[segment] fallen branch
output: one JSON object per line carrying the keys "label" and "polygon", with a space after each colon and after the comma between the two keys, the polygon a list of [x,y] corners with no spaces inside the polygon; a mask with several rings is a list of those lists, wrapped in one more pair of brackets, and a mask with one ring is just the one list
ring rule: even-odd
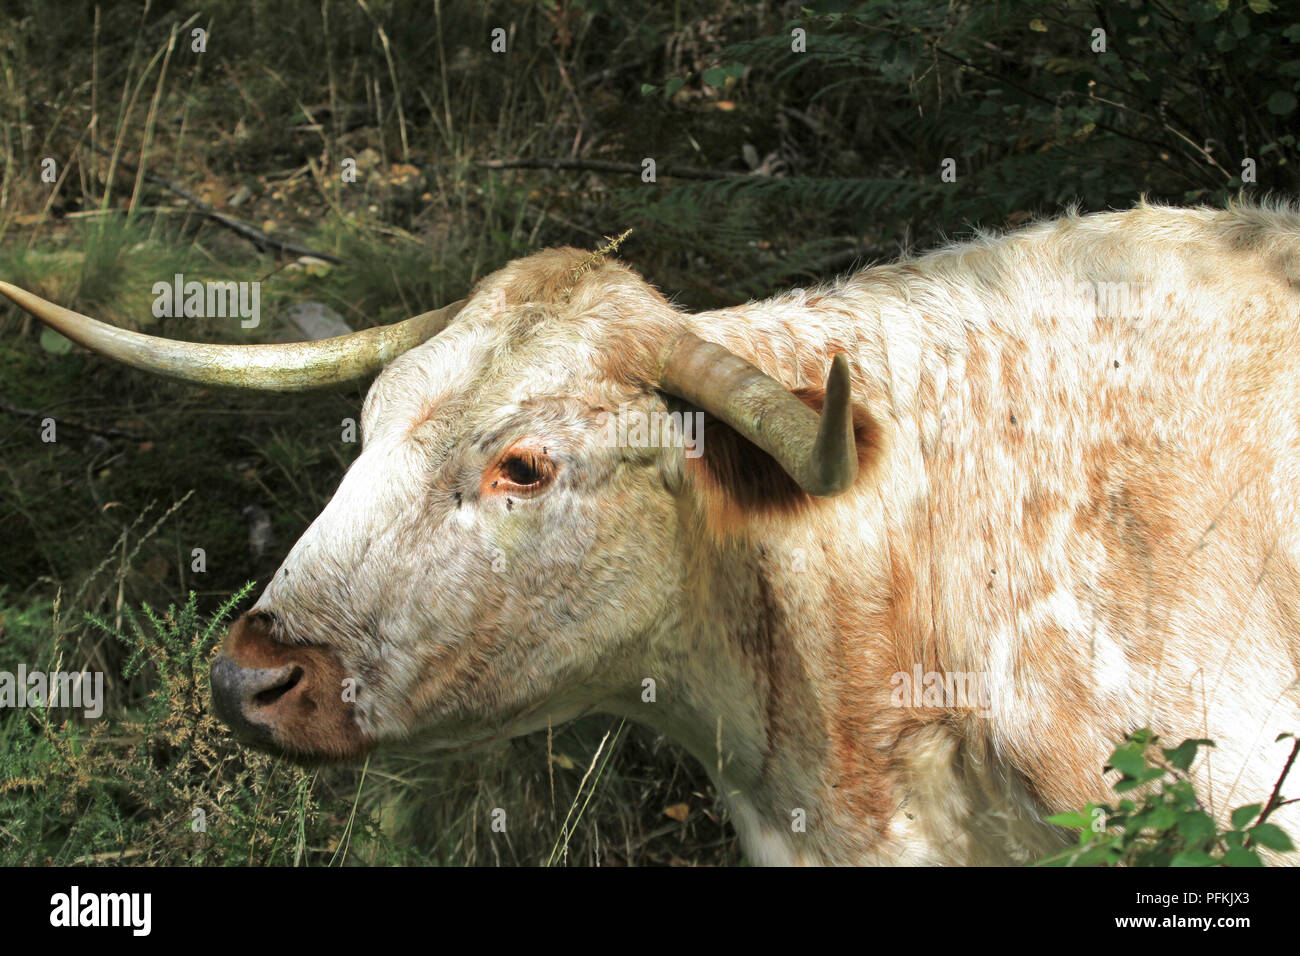
{"label": "fallen branch", "polygon": [[39,409],[28,409],[15,406],[0,395],[0,410],[16,417],[27,419],[42,417],[54,417],[57,425],[105,437],[122,438],[138,441],[147,440],[148,436],[135,431],[114,426],[106,426],[93,424],[80,419],[56,416]]}
{"label": "fallen branch", "polygon": [[[292,256],[311,256],[333,264],[344,265],[344,260],[332,254],[316,250],[285,240],[276,238],[248,224],[219,212],[193,194],[156,173],[144,172],[144,181],[159,186],[183,199],[202,215],[209,218],[262,248],[271,248]],[[105,156],[113,156],[110,150],[92,142],[85,144],[93,151]],[[139,173],[139,167],[119,157],[116,164],[133,173]],[[38,108],[49,111],[48,105],[38,101],[33,101]],[[64,128],[69,135],[78,135],[76,131]]]}
{"label": "fallen branch", "polygon": [[[642,169],[641,164],[598,160],[588,160],[561,158],[535,159],[485,160],[476,162],[477,166],[488,169],[530,169],[575,170],[608,173],[641,175]],[[717,180],[743,177],[748,174],[731,171],[708,170],[682,166],[656,165],[656,175],[664,177],[703,180]]]}
{"label": "fallen branch", "polygon": [[[183,188],[172,183],[156,173],[146,172],[144,176],[145,181],[164,188],[186,201],[199,213],[222,225],[261,248],[269,247],[293,256],[311,256],[333,264],[343,264],[344,260],[332,254],[313,249],[285,240],[276,238],[248,224],[219,212]],[[132,172],[138,171],[138,167],[126,160],[119,157],[117,164]],[[92,149],[104,152],[103,148],[90,143]]]}
{"label": "fallen branch", "polygon": [[144,849],[136,848],[121,850],[109,851],[83,856],[74,862],[79,865],[123,860],[135,857],[144,853]]}

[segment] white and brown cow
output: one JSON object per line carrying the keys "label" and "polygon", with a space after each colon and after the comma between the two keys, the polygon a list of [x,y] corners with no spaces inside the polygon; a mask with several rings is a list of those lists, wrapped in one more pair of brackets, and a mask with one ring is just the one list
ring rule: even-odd
{"label": "white and brown cow", "polygon": [[[1219,746],[1199,768],[1200,796],[1218,815],[1267,797],[1288,750],[1275,736],[1300,729],[1300,219],[1293,208],[1171,209],[1144,205],[1127,212],[1064,218],[729,309],[686,315],[626,266],[562,248],[514,262],[482,281],[465,302],[392,326],[312,345],[232,347],[162,341],[107,327],[3,284],[0,292],[80,343],[131,364],[191,380],[259,388],[302,388],[379,373],[363,406],[364,448],[328,505],[292,550],[256,605],[233,626],[212,671],[215,707],[243,738],[305,758],[355,758],[387,740],[443,750],[536,730],[593,710],[634,717],[680,742],[712,772],[751,860],[764,863],[949,863],[1027,860],[1062,838],[1042,817],[1108,794],[1101,767],[1124,733],[1148,725],[1168,741],[1210,736]],[[635,425],[701,409],[708,415],[694,446],[676,429]]]}

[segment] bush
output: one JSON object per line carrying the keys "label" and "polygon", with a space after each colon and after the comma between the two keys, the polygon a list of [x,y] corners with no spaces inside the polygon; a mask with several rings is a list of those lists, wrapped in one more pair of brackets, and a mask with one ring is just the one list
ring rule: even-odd
{"label": "bush", "polygon": [[[1111,755],[1107,768],[1121,774],[1114,787],[1117,794],[1134,793],[1112,805],[1089,804],[1083,809],[1047,818],[1050,823],[1079,831],[1078,844],[1039,860],[1039,866],[1167,866],[1171,867],[1262,866],[1260,848],[1281,852],[1295,849],[1289,835],[1267,819],[1281,806],[1294,801],[1282,799],[1281,788],[1300,749],[1298,739],[1267,803],[1240,806],[1231,815],[1231,827],[1222,831],[1196,796],[1189,773],[1201,747],[1214,747],[1212,740],[1188,739],[1172,749],[1159,748],[1159,738],[1146,728],[1132,733]],[[1277,740],[1291,738],[1291,734],[1282,734]]]}

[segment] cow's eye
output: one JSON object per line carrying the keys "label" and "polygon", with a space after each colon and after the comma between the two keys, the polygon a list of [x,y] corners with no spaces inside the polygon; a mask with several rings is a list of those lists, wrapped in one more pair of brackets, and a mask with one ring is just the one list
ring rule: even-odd
{"label": "cow's eye", "polygon": [[509,481],[522,486],[534,485],[543,479],[543,473],[536,461],[528,457],[522,455],[517,457],[508,457],[502,463],[501,469],[502,473]]}
{"label": "cow's eye", "polygon": [[554,462],[543,452],[528,448],[514,448],[505,454],[494,469],[495,473],[490,484],[495,490],[537,491],[549,483],[555,472]]}

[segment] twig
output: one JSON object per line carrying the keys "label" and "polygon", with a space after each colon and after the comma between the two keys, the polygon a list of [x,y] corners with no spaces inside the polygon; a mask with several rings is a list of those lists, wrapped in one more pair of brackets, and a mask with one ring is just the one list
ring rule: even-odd
{"label": "twig", "polygon": [[1300,738],[1297,738],[1293,744],[1291,752],[1266,804],[1261,812],[1256,824],[1264,822],[1271,813],[1283,804],[1281,797],[1281,789],[1300,751]]}
{"label": "twig", "polygon": [[[144,179],[173,193],[186,201],[200,213],[260,247],[268,247],[293,256],[311,256],[336,265],[344,264],[344,260],[337,256],[274,237],[248,224],[219,212],[183,188],[154,173],[145,173]],[[135,167],[128,161],[119,158],[118,165],[135,172]]]}
{"label": "twig", "polygon": [[[570,170],[641,175],[642,169],[640,164],[609,161],[562,158],[538,158],[530,159],[486,160],[475,162],[480,168],[495,169],[533,169]],[[717,180],[743,177],[748,174],[731,171],[711,170],[680,166],[665,165],[656,167],[656,175],[664,177],[703,180]]]}
{"label": "twig", "polygon": [[75,863],[80,864],[104,862],[111,860],[122,860],[132,858],[142,854],[145,850],[138,848],[124,850],[108,851],[81,857]]}
{"label": "twig", "polygon": [[[276,238],[248,224],[219,212],[193,194],[156,173],[144,172],[143,180],[167,190],[183,199],[202,215],[222,225],[261,248],[271,248],[292,256],[311,256],[336,265],[344,265],[344,260],[332,254],[302,246],[290,241]],[[115,163],[131,173],[139,175],[139,167],[118,156]],[[113,151],[92,142],[86,144],[93,152],[112,157]],[[45,104],[35,100],[36,107],[46,110],[50,108]],[[64,129],[70,135],[79,135],[74,131]]]}
{"label": "twig", "polygon": [[[140,441],[147,440],[148,436],[131,430],[110,426],[97,425],[74,418],[56,418],[59,425],[107,437],[117,437]],[[0,410],[21,418],[34,418],[48,413],[38,409],[27,409],[16,406],[7,401],[4,397],[0,395]]]}
{"label": "twig", "polygon": [[[1052,106],[1055,108],[1058,104],[1056,100],[1015,83],[988,70],[975,63],[945,49],[935,44],[934,48],[937,53],[957,63],[1004,84],[1022,94]],[[1176,153],[1185,159],[1191,161],[1192,168],[1203,175],[1205,173],[1193,157],[1189,157],[1183,150],[1176,145],[1128,133],[1116,127],[1098,120],[1093,122],[1097,128],[1122,138],[1154,148],[1159,159],[1161,149]],[[1204,183],[1215,188],[1218,184],[1207,176]],[[1168,165],[1167,160],[1160,160]]]}

